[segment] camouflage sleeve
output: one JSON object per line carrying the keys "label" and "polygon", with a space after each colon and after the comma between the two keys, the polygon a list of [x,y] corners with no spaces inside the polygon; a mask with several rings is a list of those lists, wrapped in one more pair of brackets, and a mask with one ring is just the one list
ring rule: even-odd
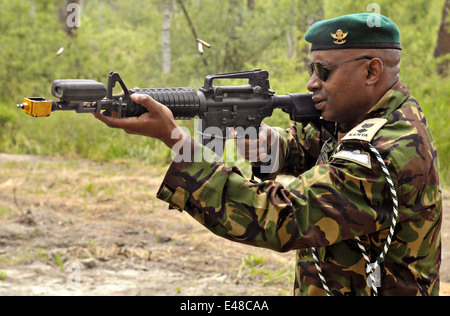
{"label": "camouflage sleeve", "polygon": [[[369,168],[344,160],[337,160],[333,163],[318,165],[307,171],[285,188],[275,181],[253,182],[245,179],[236,167],[227,168],[217,156],[213,161],[183,162],[173,162],[158,193],[159,198],[169,203],[174,208],[187,211],[194,218],[217,235],[239,242],[280,251],[312,247],[324,247],[355,236],[368,234],[389,227],[390,220],[386,213],[390,208],[387,188],[379,166],[375,162]],[[210,155],[209,149],[191,140],[187,149],[193,152],[201,150],[204,157]]]}
{"label": "camouflage sleeve", "polygon": [[305,126],[300,123],[292,122],[290,128],[286,130],[279,128],[273,128],[277,133],[279,137],[277,144],[278,144],[278,156],[279,162],[277,165],[277,169],[270,172],[262,172],[260,167],[253,167],[252,169],[255,176],[262,180],[273,180],[279,175],[291,175],[297,177],[302,173],[315,165],[323,142],[321,141],[319,132],[310,125]]}

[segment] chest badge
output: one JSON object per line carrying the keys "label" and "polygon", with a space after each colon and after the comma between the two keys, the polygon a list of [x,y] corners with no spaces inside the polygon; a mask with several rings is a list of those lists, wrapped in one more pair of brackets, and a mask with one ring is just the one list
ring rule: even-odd
{"label": "chest badge", "polygon": [[339,152],[332,156],[332,158],[336,158],[338,159],[350,161],[357,164],[361,165],[367,168],[371,169],[371,160],[370,155],[366,152],[357,149],[357,150],[350,151],[352,150],[343,150]]}
{"label": "chest badge", "polygon": [[334,41],[334,43],[340,45],[345,43],[346,42],[345,38],[347,37],[348,33],[349,32],[343,33],[344,32],[340,29],[338,29],[335,34],[331,33],[331,36],[337,41]]}

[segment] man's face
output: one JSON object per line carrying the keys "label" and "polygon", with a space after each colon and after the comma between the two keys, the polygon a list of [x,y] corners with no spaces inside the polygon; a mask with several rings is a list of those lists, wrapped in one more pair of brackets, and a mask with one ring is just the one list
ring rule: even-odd
{"label": "man's face", "polygon": [[[307,87],[309,91],[313,92],[313,100],[316,104],[316,108],[322,112],[322,117],[326,120],[349,125],[349,127],[353,127],[360,120],[367,110],[368,103],[366,79],[368,74],[367,66],[370,60],[362,59],[348,62],[328,68],[329,72],[327,80],[322,82],[315,72],[308,83]],[[339,63],[359,57],[366,56],[362,50],[330,50],[326,51],[312,51],[310,63],[320,61],[325,66]]]}

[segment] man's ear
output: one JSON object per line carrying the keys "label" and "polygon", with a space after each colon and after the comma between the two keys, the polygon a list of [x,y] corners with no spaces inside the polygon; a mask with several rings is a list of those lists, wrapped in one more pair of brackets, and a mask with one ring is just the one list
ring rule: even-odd
{"label": "man's ear", "polygon": [[373,58],[369,63],[367,67],[367,76],[366,81],[367,85],[371,86],[376,84],[381,78],[383,74],[384,69],[383,62],[378,58]]}

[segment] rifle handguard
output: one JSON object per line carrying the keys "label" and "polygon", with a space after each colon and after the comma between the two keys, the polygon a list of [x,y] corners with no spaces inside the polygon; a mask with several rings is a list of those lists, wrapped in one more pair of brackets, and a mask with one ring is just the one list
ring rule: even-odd
{"label": "rifle handguard", "polygon": [[[158,102],[160,102],[171,110],[174,115],[175,119],[182,119],[184,120],[191,119],[198,115],[202,106],[206,103],[206,101],[203,95],[198,93],[197,90],[190,88],[157,88],[155,89],[131,89],[129,94],[143,94],[148,95]],[[135,110],[131,109],[126,112],[126,116],[139,116],[148,111],[147,109],[136,104]]]}

